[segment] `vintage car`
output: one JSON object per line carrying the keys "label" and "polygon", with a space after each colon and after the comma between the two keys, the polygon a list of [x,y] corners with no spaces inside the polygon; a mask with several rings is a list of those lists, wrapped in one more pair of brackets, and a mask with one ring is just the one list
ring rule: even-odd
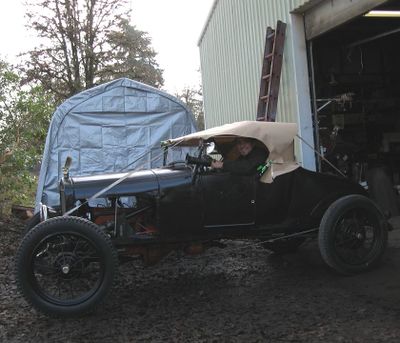
{"label": "vintage car", "polygon": [[[296,163],[294,153],[294,139],[297,134],[296,124],[245,121],[221,126],[164,142],[166,162],[168,150],[191,147],[195,155],[187,157],[185,161],[176,161],[155,169],[115,174],[84,176],[71,176],[68,169],[71,159],[67,161],[62,178],[59,183],[60,208],[49,208],[44,205],[36,216],[37,224],[28,230],[19,247],[16,258],[16,277],[18,286],[24,297],[38,310],[50,315],[71,316],[93,310],[112,289],[118,263],[140,256],[147,265],[154,264],[171,251],[180,250],[190,254],[200,253],[209,247],[222,245],[220,239],[250,239],[277,253],[294,250],[307,239],[317,238],[321,255],[328,266],[341,273],[350,274],[365,271],[376,265],[384,253],[387,242],[387,223],[385,217],[361,186],[341,177],[326,175],[304,169]],[[209,155],[226,160],[238,158],[234,142],[237,137],[247,137],[256,140],[259,149],[265,149],[267,160],[251,175],[239,175],[209,168]],[[94,200],[103,200],[102,206]]]}

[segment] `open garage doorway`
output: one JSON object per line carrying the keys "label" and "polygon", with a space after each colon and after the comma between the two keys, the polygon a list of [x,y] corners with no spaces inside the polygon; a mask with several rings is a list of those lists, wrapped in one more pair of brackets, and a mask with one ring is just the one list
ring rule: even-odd
{"label": "open garage doorway", "polygon": [[[343,174],[355,181],[369,188],[371,194],[388,214],[396,216],[400,214],[399,198],[400,186],[400,8],[400,1],[390,1],[373,10],[393,11],[385,16],[359,16],[309,41],[309,56],[312,84],[315,140],[322,156],[328,160]],[[318,168],[323,172],[338,173],[320,157]]]}

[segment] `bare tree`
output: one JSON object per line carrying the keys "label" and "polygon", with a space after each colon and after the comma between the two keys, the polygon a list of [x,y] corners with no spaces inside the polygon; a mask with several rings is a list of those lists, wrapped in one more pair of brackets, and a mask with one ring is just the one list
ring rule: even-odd
{"label": "bare tree", "polygon": [[202,89],[201,85],[199,88],[191,87],[186,87],[180,92],[174,95],[179,99],[191,110],[194,116],[197,126],[199,130],[203,130],[205,128],[204,117],[203,104]]}
{"label": "bare tree", "polygon": [[[156,87],[163,85],[162,72],[155,60],[156,54],[150,45],[152,41],[147,36],[145,32],[139,31],[129,24],[129,13],[125,0],[28,0],[27,6],[28,28],[33,29],[42,40],[42,45],[24,54],[26,58],[23,69],[26,74],[26,82],[40,82],[45,90],[49,90],[61,100],[101,82],[122,76],[134,77],[140,75],[139,79]],[[123,60],[127,56],[135,56],[135,67],[130,59]],[[135,74],[134,67],[138,70],[142,69],[147,71]],[[141,44],[136,44],[131,41],[133,36]]]}

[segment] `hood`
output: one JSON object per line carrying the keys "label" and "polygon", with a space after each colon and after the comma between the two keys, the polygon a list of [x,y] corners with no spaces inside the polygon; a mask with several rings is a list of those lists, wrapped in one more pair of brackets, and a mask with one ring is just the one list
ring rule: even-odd
{"label": "hood", "polygon": [[[101,190],[105,190],[99,198],[118,196],[131,196],[142,193],[155,191],[158,192],[164,189],[190,183],[191,181],[191,169],[186,167],[178,169],[164,168],[153,169],[131,173],[117,173],[78,177],[70,177],[68,180],[62,179],[60,183],[68,197],[72,195],[75,200],[80,199],[87,199],[92,197]],[[126,178],[111,188],[111,185],[122,178]]]}

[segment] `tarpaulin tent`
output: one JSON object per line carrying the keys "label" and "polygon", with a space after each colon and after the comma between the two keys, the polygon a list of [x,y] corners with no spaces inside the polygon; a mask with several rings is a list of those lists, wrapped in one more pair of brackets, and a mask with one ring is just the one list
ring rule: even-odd
{"label": "tarpaulin tent", "polygon": [[194,132],[196,128],[193,117],[190,111],[184,104],[174,97],[164,92],[149,86],[126,78],[122,78],[90,89],[75,95],[60,105],[53,115],[48,132],[41,167],[36,198],[36,211],[40,202],[49,206],[55,206],[59,205],[58,182],[62,175],[62,168],[68,155],[72,158],[72,165],[69,172],[73,175],[88,175],[131,170],[137,168],[153,168],[162,165],[162,151],[159,142]]}

